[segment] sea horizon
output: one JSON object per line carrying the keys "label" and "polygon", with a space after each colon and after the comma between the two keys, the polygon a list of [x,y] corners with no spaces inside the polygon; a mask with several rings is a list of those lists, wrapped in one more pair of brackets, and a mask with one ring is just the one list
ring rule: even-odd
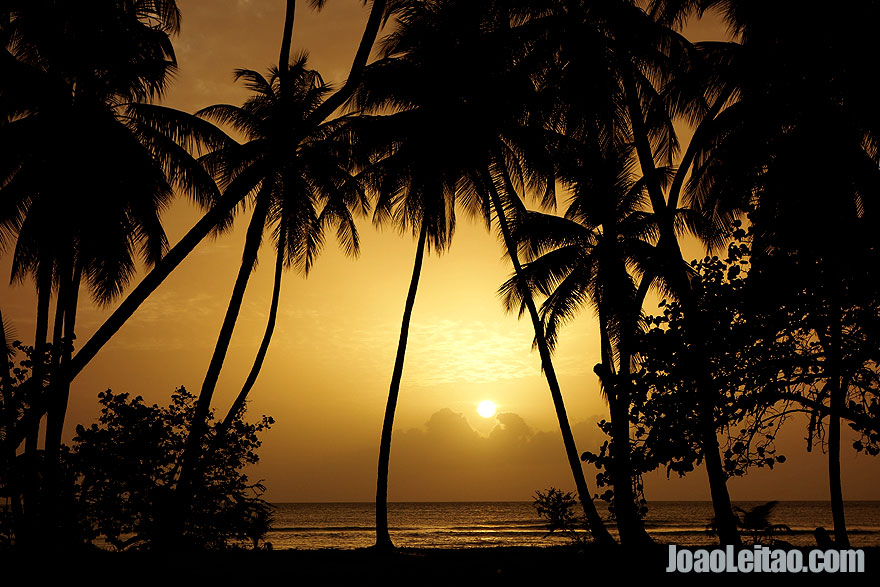
{"label": "sea horizon", "polygon": [[[397,546],[416,548],[462,548],[504,546],[550,546],[568,544],[570,539],[558,533],[548,533],[545,521],[539,517],[530,501],[389,501],[389,526],[391,537]],[[274,519],[266,540],[277,549],[352,549],[372,546],[375,540],[375,502],[274,502]],[[657,542],[687,546],[717,544],[717,538],[707,530],[713,513],[711,501],[697,500],[651,502],[645,521],[646,530]],[[771,524],[785,524],[791,531],[779,531],[773,537],[795,546],[815,546],[814,530],[819,527],[832,528],[830,503],[826,501],[779,501],[770,518]],[[848,530],[853,547],[880,546],[880,500],[853,500],[845,502]],[[618,534],[614,523],[603,506],[600,511],[612,536]],[[734,505],[745,509],[768,502],[760,500],[735,501]],[[752,539],[744,532],[747,542]]]}

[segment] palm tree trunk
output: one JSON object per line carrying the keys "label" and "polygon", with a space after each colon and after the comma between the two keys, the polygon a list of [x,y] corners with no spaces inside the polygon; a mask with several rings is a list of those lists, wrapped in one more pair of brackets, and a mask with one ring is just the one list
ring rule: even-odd
{"label": "palm tree trunk", "polygon": [[[59,544],[66,543],[65,533],[71,531],[65,520],[65,516],[70,514],[63,502],[63,475],[61,459],[61,448],[64,423],[68,406],[71,381],[67,374],[72,354],[79,287],[81,282],[82,268],[80,264],[76,263],[68,280],[60,286],[65,292],[59,291],[59,302],[64,301],[55,312],[61,312],[63,324],[63,336],[61,346],[58,350],[60,357],[56,373],[52,380],[47,417],[45,445],[45,460],[44,467],[46,478],[45,497],[45,525],[47,529],[51,528],[51,540]],[[62,278],[67,278],[67,273]]]}
{"label": "palm tree trunk", "polygon": [[58,367],[57,386],[53,383],[53,391],[47,418],[46,443],[45,447],[48,466],[52,469],[59,465],[60,449],[63,433],[63,427],[69,400],[70,385],[71,381],[66,372],[70,364],[75,333],[75,325],[78,300],[78,292],[83,268],[77,263],[66,292],[63,296],[59,295],[59,299],[64,298],[63,308],[59,308],[63,315],[63,348],[59,349],[60,359]]}
{"label": "palm tree trunk", "polygon": [[378,464],[376,499],[376,547],[384,549],[393,548],[388,527],[387,498],[392,429],[402,375],[410,322],[417,291],[426,245],[427,233],[427,220],[422,221],[411,280],[405,305],[396,357],[389,390],[380,441]]}
{"label": "palm tree trunk", "polygon": [[[621,545],[641,545],[652,542],[645,529],[636,507],[633,485],[633,472],[630,455],[631,451],[629,420],[630,395],[629,390],[629,369],[624,367],[624,352],[620,350],[621,368],[615,373],[609,340],[607,353],[603,352],[603,362],[607,363],[603,371],[608,381],[602,381],[606,385],[613,434],[610,448],[613,461],[612,477],[614,488],[614,504]],[[607,339],[607,334],[601,333],[602,337]]]}
{"label": "palm tree trunk", "polygon": [[266,329],[253,365],[239,394],[219,427],[217,434],[218,439],[223,437],[243,408],[249,393],[256,381],[265,358],[275,327],[279,302],[285,251],[285,231],[282,223],[277,254],[272,299]]}
{"label": "palm tree trunk", "polygon": [[830,413],[828,447],[828,461],[830,496],[835,539],[835,544],[842,549],[850,546],[846,528],[842,490],[840,454],[840,429],[841,409],[845,403],[845,395],[841,380],[841,354],[842,324],[839,281],[833,276],[830,286],[832,291],[829,302],[830,318],[830,342],[828,383],[830,387]]}
{"label": "palm tree trunk", "polygon": [[45,360],[52,282],[52,264],[47,260],[42,260],[38,268],[38,276],[37,293],[38,297],[33,364],[31,379],[31,389],[29,395],[29,425],[26,452],[33,455],[36,449],[41,417],[41,412],[37,406],[42,403],[43,387],[45,372]]}
{"label": "palm tree trunk", "polygon": [[[231,425],[242,409],[249,393],[256,381],[264,361],[275,326],[281,283],[286,234],[285,225],[281,222],[278,240],[278,248],[273,287],[273,293],[267,327],[252,368],[248,375],[242,389],[221,424],[217,432],[217,443],[223,438]],[[283,97],[289,90],[289,75],[290,55],[295,14],[295,0],[286,0],[285,19],[278,65],[279,71],[283,72],[280,82]]]}
{"label": "palm tree trunk", "polygon": [[[521,294],[532,321],[543,370],[549,386],[562,436],[566,454],[574,479],[580,502],[584,510],[592,536],[599,544],[608,545],[616,543],[605,526],[596,508],[587,485],[579,456],[568,419],[561,392],[544,334],[543,324],[531,295],[523,286]],[[509,256],[520,284],[524,284],[525,280],[518,258],[516,246],[509,227],[501,200],[493,180],[487,171],[485,179]]]}
{"label": "palm tree trunk", "polygon": [[[206,213],[144,278],[74,356],[69,371],[71,379],[76,377],[149,296],[154,292],[183,260],[238,204],[247,194],[254,185],[247,182],[254,176],[259,176],[258,166],[254,166],[251,170],[236,179],[227,191],[222,202]],[[344,85],[317,108],[308,122],[324,120],[345,102],[354,92],[381,26],[387,0],[374,0],[365,30],[353,62],[349,76]]]}
{"label": "palm tree trunk", "polygon": [[193,488],[199,483],[197,465],[201,451],[201,445],[211,401],[226,356],[250,275],[254,269],[271,200],[271,190],[265,185],[258,195],[252,217],[247,230],[242,260],[232,294],[209,366],[198,397],[194,414],[182,459],[181,474],[174,499],[175,505],[181,508],[176,514],[176,523],[181,523],[191,500]]}
{"label": "palm tree trunk", "polygon": [[210,232],[218,226],[241,201],[253,187],[253,182],[257,180],[262,170],[257,165],[239,176],[226,191],[222,201],[206,213],[156,265],[129,294],[73,357],[68,372],[72,381],[103,347],[121,328],[140,306],[164,281]]}
{"label": "palm tree trunk", "polygon": [[354,58],[350,72],[343,86],[328,98],[317,108],[306,122],[304,126],[308,127],[327,118],[350,98],[360,82],[361,75],[374,46],[379,30],[384,22],[387,0],[374,0],[371,9],[366,26]]}
{"label": "palm tree trunk", "polygon": [[285,14],[285,19],[278,65],[279,71],[287,72],[289,68],[290,55],[295,12],[295,0],[287,0]]}
{"label": "palm tree trunk", "polygon": [[[607,381],[602,381],[607,393],[612,430],[612,440],[610,447],[613,468],[611,474],[614,490],[614,507],[621,543],[628,546],[642,545],[652,542],[645,530],[637,508],[633,482],[634,472],[632,468],[629,418],[630,400],[630,357],[628,353],[630,328],[634,331],[637,323],[629,316],[637,300],[628,300],[623,294],[616,299],[611,295],[604,295],[604,291],[627,291],[630,279],[616,243],[618,232],[613,221],[602,223],[607,246],[604,257],[608,266],[605,278],[609,280],[608,287],[600,293],[597,302],[600,324],[601,355],[604,366],[603,373]],[[614,350],[609,334],[611,315],[618,316],[622,322],[617,343],[619,369],[615,367]],[[627,285],[619,289],[611,280]],[[642,303],[639,298],[639,311]]]}
{"label": "palm tree trunk", "polygon": [[708,362],[702,352],[704,339],[699,332],[700,317],[693,315],[698,311],[691,299],[689,281],[679,268],[683,260],[672,220],[674,212],[665,200],[660,186],[636,88],[633,80],[624,69],[623,82],[636,150],[643,176],[648,179],[647,186],[653,210],[660,218],[660,241],[657,246],[664,259],[664,273],[678,296],[686,317],[687,335],[690,349],[688,359],[696,382],[699,399],[697,409],[700,440],[708,478],[720,543],[738,545],[740,541],[732,508],[721,459],[714,419],[714,390],[711,377],[708,372]]}
{"label": "palm tree trunk", "polygon": [[706,338],[699,323],[702,318],[695,316],[694,303],[683,303],[686,333],[689,350],[686,357],[695,380],[698,397],[697,403],[698,431],[709,483],[719,541],[723,544],[740,545],[740,540],[736,518],[733,512],[721,458],[714,415],[714,390],[711,376],[707,371],[708,360],[703,353]]}
{"label": "palm tree trunk", "polygon": [[[36,516],[38,512],[37,453],[40,424],[42,417],[44,402],[45,359],[52,285],[52,263],[47,259],[42,259],[38,267],[37,290],[38,295],[33,365],[27,399],[27,410],[24,416],[25,424],[22,428],[25,434],[25,464],[23,491],[25,506],[23,517],[22,535],[15,536],[27,545],[35,538]],[[14,436],[14,431],[10,429],[9,443],[13,446],[13,452],[19,446],[20,440]]]}

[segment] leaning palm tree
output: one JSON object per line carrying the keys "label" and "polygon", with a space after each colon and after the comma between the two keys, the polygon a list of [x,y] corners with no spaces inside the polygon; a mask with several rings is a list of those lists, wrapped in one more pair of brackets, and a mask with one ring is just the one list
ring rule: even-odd
{"label": "leaning palm tree", "polygon": [[[364,174],[367,183],[376,195],[374,222],[381,225],[391,221],[402,231],[411,230],[417,238],[414,266],[407,295],[383,423],[379,449],[376,498],[376,548],[393,548],[388,528],[387,497],[393,423],[402,379],[409,328],[425,253],[433,250],[440,255],[450,243],[455,227],[455,203],[467,165],[467,152],[459,146],[464,130],[449,108],[448,96],[432,84],[433,70],[424,63],[425,58],[439,58],[423,45],[424,37],[419,37],[419,47],[402,48],[403,41],[386,43],[386,56],[365,71],[363,83],[355,95],[355,104],[364,113],[352,125],[360,147],[368,161]],[[390,110],[391,114],[376,116],[370,114]]]}
{"label": "leaning palm tree", "polygon": [[[187,508],[199,475],[198,465],[209,408],[229,345],[249,278],[255,266],[263,234],[268,226],[275,225],[276,246],[286,265],[295,265],[302,273],[307,274],[323,244],[325,226],[334,225],[343,250],[352,256],[358,252],[358,237],[352,214],[367,212],[366,197],[357,180],[350,172],[352,165],[349,146],[343,132],[345,117],[314,125],[309,122],[330,91],[317,72],[307,68],[304,54],[290,62],[289,55],[282,54],[282,67],[271,70],[269,78],[251,70],[236,70],[235,78],[243,80],[252,93],[242,107],[225,104],[208,107],[196,113],[201,117],[230,126],[244,136],[244,144],[232,143],[205,156],[200,160],[226,190],[242,190],[252,195],[253,210],[246,234],[242,260],[216,345],[199,395],[184,454],[176,498],[178,507]],[[282,52],[290,49],[288,36],[292,28],[286,25]]]}
{"label": "leaning palm tree", "polygon": [[[694,232],[695,227],[678,223],[679,196],[684,181],[707,134],[699,125],[686,152],[679,158],[679,146],[673,124],[673,115],[681,115],[691,122],[713,121],[730,98],[730,91],[705,67],[707,85],[677,86],[672,82],[686,77],[700,57],[683,37],[649,16],[638,3],[627,0],[583,3],[572,0],[549,0],[549,15],[545,20],[551,55],[556,56],[560,64],[556,78],[565,115],[576,128],[589,127],[604,141],[632,144],[641,174],[644,179],[650,207],[658,222],[657,259],[658,274],[686,311],[689,352],[685,358],[698,391],[699,436],[713,503],[723,543],[737,543],[739,539],[720,453],[714,415],[717,394],[701,342],[705,337],[680,246],[682,227]],[[722,213],[714,218],[720,230],[705,230],[712,223],[704,223],[701,236],[710,247],[722,245],[732,216]],[[671,166],[678,160],[676,175],[667,184],[661,168]],[[599,88],[583,101],[582,86],[587,82]]]}
{"label": "leaning palm tree", "polygon": [[[406,120],[405,115],[424,107],[434,115],[433,125],[413,126],[413,130],[430,129],[434,157],[443,162],[445,174],[434,173],[435,193],[444,185],[455,186],[460,200],[486,217],[493,210],[501,228],[510,258],[519,272],[515,244],[510,237],[507,217],[516,206],[512,181],[536,187],[548,203],[553,201],[552,171],[547,174],[549,159],[543,151],[544,129],[541,124],[531,61],[524,56],[530,44],[522,41],[529,28],[515,26],[519,18],[506,7],[492,2],[408,2],[400,15],[398,28],[385,45],[409,65],[406,77],[395,76],[390,64],[384,84],[390,84],[397,96],[389,101],[390,106],[403,109],[401,120]],[[559,420],[566,452],[584,509],[596,540],[613,542],[594,506],[583,473],[538,315],[535,309],[533,322],[543,365]],[[538,163],[544,164],[545,174],[533,171]],[[379,544],[388,543],[380,533]],[[412,87],[419,87],[418,93],[411,93]],[[381,479],[378,494],[382,498]]]}
{"label": "leaning palm tree", "polygon": [[[159,215],[171,200],[175,186],[208,206],[218,193],[214,183],[176,137],[158,132],[146,119],[163,115],[150,102],[161,96],[177,65],[170,39],[179,27],[179,15],[174,0],[98,1],[82,6],[51,0],[6,3],[2,29],[5,84],[0,92],[3,122],[0,126],[0,202],[0,247],[14,241],[12,278],[19,281],[34,275],[38,296],[34,362],[26,419],[14,436],[27,438],[25,453],[33,462],[40,419],[48,411],[45,446],[49,468],[49,489],[52,493],[69,393],[69,374],[80,283],[85,281],[96,301],[105,304],[118,297],[133,276],[137,256],[150,265],[159,262],[167,246]],[[52,285],[57,291],[54,338],[57,351],[49,373],[44,362]],[[25,490],[34,506],[34,486],[28,481]],[[49,394],[43,388],[48,375],[50,382]]]}
{"label": "leaning palm tree", "polygon": [[[656,251],[651,243],[656,237],[657,226],[652,215],[646,211],[645,181],[634,178],[632,160],[627,149],[609,153],[588,149],[582,144],[577,146],[580,156],[572,169],[563,169],[561,176],[573,193],[564,218],[537,212],[526,212],[516,228],[515,237],[526,260],[521,274],[510,279],[500,288],[508,311],[525,312],[521,291],[547,296],[541,310],[548,346],[553,348],[561,326],[589,304],[595,308],[599,319],[601,362],[596,368],[601,375],[602,388],[611,409],[614,503],[621,542],[627,544],[649,541],[637,511],[633,486],[629,423],[630,396],[629,381],[633,361],[632,340],[637,331],[643,300],[655,278]],[[639,284],[634,276],[642,276]]]}

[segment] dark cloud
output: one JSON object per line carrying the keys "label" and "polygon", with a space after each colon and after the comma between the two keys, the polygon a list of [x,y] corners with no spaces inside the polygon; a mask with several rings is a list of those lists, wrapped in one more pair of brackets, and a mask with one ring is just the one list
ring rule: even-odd
{"label": "dark cloud", "polygon": [[[478,433],[463,414],[445,408],[433,413],[423,428],[413,428],[395,435],[392,445],[390,491],[391,498],[425,494],[426,499],[446,499],[453,495],[460,499],[526,499],[536,491],[551,486],[573,488],[571,472],[568,466],[560,433],[556,431],[535,431],[521,415],[511,412],[500,413],[495,416],[496,424],[487,437]],[[598,439],[598,431],[593,420],[574,426],[575,437],[583,441],[583,451],[592,446],[591,437]],[[593,471],[586,469],[588,480]]]}

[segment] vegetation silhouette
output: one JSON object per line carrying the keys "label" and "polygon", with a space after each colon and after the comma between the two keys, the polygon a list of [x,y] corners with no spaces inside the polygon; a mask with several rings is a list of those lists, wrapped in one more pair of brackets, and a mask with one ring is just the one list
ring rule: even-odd
{"label": "vegetation silhouette", "polygon": [[[245,137],[243,145],[230,140],[224,148],[215,150],[203,157],[202,162],[226,190],[236,187],[254,196],[253,211],[247,231],[242,261],[220,332],[199,396],[181,471],[181,481],[172,519],[180,520],[181,511],[185,513],[192,487],[200,483],[200,475],[195,465],[198,460],[205,420],[231,339],[249,277],[255,267],[263,233],[268,223],[275,223],[276,245],[280,261],[307,274],[323,243],[325,226],[336,225],[338,239],[347,255],[357,255],[358,236],[352,215],[366,212],[368,202],[356,178],[351,175],[350,148],[337,131],[345,122],[344,117],[325,122],[315,119],[314,114],[330,90],[317,72],[307,69],[304,54],[291,62],[289,54],[293,29],[294,2],[289,2],[282,43],[281,66],[272,70],[269,80],[253,70],[236,70],[236,80],[243,79],[253,94],[242,107],[223,104],[208,107],[198,112],[198,116],[230,126]],[[240,410],[255,380],[261,358],[236,400],[227,419]],[[272,333],[269,327],[260,351],[263,357]],[[278,294],[275,290],[273,297],[271,328],[277,308]],[[275,280],[280,288],[280,277]]]}
{"label": "vegetation silhouette", "polygon": [[[271,511],[239,469],[256,461],[257,435],[272,422],[248,426],[241,419],[270,347],[279,310],[283,269],[293,267],[306,276],[332,227],[345,254],[360,251],[356,218],[374,206],[373,223],[412,232],[417,242],[379,444],[376,498],[376,547],[391,549],[387,505],[392,433],[412,317],[425,254],[448,249],[461,210],[496,228],[513,273],[500,290],[505,309],[529,316],[577,495],[554,489],[536,494],[535,506],[552,527],[584,542],[573,508],[579,501],[593,542],[615,543],[597,510],[581,462],[594,463],[624,546],[647,547],[643,474],[661,468],[681,476],[705,466],[718,538],[725,545],[768,539],[782,528],[769,522],[775,501],[748,510],[732,507],[727,479],[786,463],[775,439],[794,413],[807,417],[806,450],[826,449],[835,547],[849,546],[841,476],[842,424],[856,432],[855,451],[880,455],[880,292],[877,285],[876,201],[880,188],[880,137],[870,67],[879,3],[846,1],[833,11],[808,11],[790,1],[770,5],[714,0],[593,1],[567,0],[374,0],[346,82],[335,91],[293,49],[295,1],[287,0],[278,65],[266,75],[242,68],[234,74],[252,93],[241,106],[219,104],[190,115],[159,104],[178,66],[172,42],[182,18],[174,0],[8,0],[0,10],[0,252],[11,259],[13,282],[33,281],[37,298],[32,347],[19,343],[0,313],[0,493],[6,501],[0,531],[10,547],[29,549],[104,541],[115,548],[221,548],[247,540],[256,550],[271,522]],[[100,395],[102,419],[90,428],[79,427],[71,449],[62,445],[71,382],[205,236],[224,232],[247,207],[250,215],[241,264],[198,397],[179,389],[166,409],[108,391]],[[552,358],[563,327],[590,307],[598,315],[600,362],[594,369],[609,407],[605,444],[579,456]],[[213,420],[211,403],[261,245],[268,232],[275,249],[274,281],[266,328],[241,390],[223,420]],[[103,307],[117,302],[132,282],[139,262],[151,269],[74,355],[81,285]],[[177,193],[191,198],[204,216],[171,248],[160,218]],[[678,32],[685,21],[717,10],[729,26],[730,41],[691,43]],[[687,264],[681,250],[693,238],[706,248],[707,257]],[[663,297],[661,316],[648,316],[643,309],[652,291]],[[368,63],[382,27],[390,27],[375,61]],[[563,216],[555,212],[559,188],[570,196]],[[683,151],[676,124],[694,131]]]}
{"label": "vegetation silhouette", "polygon": [[365,149],[365,179],[376,196],[374,223],[381,225],[392,220],[402,231],[411,229],[418,238],[413,271],[406,301],[380,442],[376,494],[377,548],[393,547],[388,531],[387,512],[387,491],[393,421],[401,383],[409,327],[425,252],[433,250],[440,254],[449,246],[454,231],[456,204],[463,205],[470,214],[482,218],[488,226],[488,213],[471,178],[481,162],[482,152],[461,147],[461,142],[475,123],[473,113],[453,104],[460,101],[457,88],[448,77],[437,76],[438,69],[451,60],[456,61],[471,54],[470,50],[455,47],[458,39],[449,37],[439,23],[445,19],[455,19],[456,10],[439,11],[437,6],[410,4],[398,12],[395,32],[384,41],[383,57],[365,69],[362,86],[355,92],[354,105],[361,114],[353,123],[360,149]]}
{"label": "vegetation silhouette", "polygon": [[[57,501],[61,438],[72,376],[71,359],[80,284],[84,280],[98,304],[108,304],[118,297],[134,275],[136,256],[149,265],[158,263],[168,246],[158,215],[169,204],[175,187],[201,205],[210,206],[218,192],[207,173],[175,138],[157,130],[150,122],[170,112],[150,104],[162,95],[177,66],[170,38],[178,30],[180,17],[174,1],[144,0],[123,3],[104,0],[81,7],[52,0],[7,3],[2,35],[5,42],[4,63],[10,75],[2,89],[4,103],[2,193],[4,204],[1,222],[4,246],[14,236],[12,279],[22,281],[31,274],[37,283],[38,311],[30,405],[24,433],[29,471],[24,480],[27,535],[38,525],[39,500],[52,509]],[[47,413],[45,452],[48,480],[45,495],[38,498],[34,470],[41,414]],[[50,364],[45,364],[50,300],[53,284],[57,293],[52,343],[57,350]],[[51,525],[54,513],[47,511],[42,521]]]}
{"label": "vegetation silhouette", "polygon": [[[640,519],[633,489],[629,424],[630,404],[628,383],[632,361],[632,337],[636,331],[643,301],[652,280],[654,249],[645,239],[657,230],[652,215],[642,212],[645,183],[634,180],[626,152],[616,155],[599,153],[575,142],[564,158],[572,161],[572,167],[560,169],[560,180],[573,191],[565,217],[528,212],[517,229],[521,250],[528,261],[523,267],[524,287],[535,295],[546,295],[541,311],[550,347],[555,345],[561,325],[570,320],[589,302],[598,310],[602,363],[595,368],[601,376],[602,390],[611,408],[615,462],[613,507],[622,542],[626,544],[649,540]],[[506,309],[524,311],[520,294],[522,287],[514,276],[500,288]],[[632,264],[643,277],[638,287],[627,271],[627,264]]]}

